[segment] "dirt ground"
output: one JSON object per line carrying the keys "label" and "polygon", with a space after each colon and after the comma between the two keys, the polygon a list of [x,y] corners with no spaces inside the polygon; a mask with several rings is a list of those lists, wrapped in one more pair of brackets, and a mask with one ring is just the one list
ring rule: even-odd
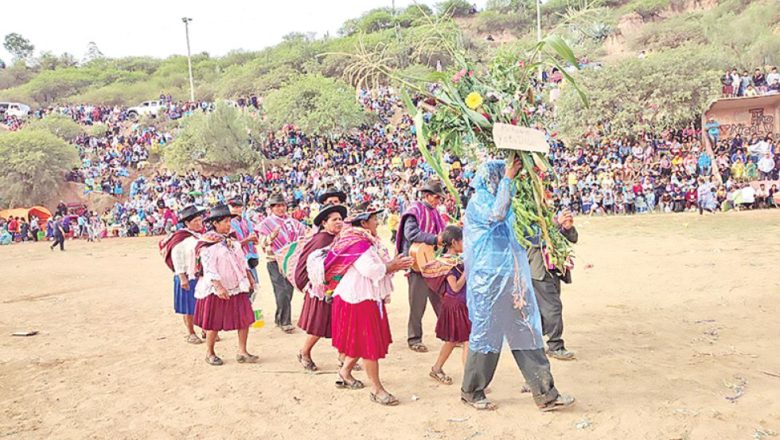
{"label": "dirt ground", "polygon": [[[49,251],[44,243],[0,247],[0,438],[113,439],[246,438],[475,439],[770,439],[780,428],[780,354],[778,348],[780,297],[780,213],[763,211],[700,216],[692,214],[576,219],[581,236],[573,285],[563,286],[566,347],[577,352],[576,362],[551,361],[557,388],[578,398],[576,406],[562,413],[539,413],[529,395],[518,392],[524,381],[509,355],[503,354],[490,396],[500,407],[495,413],[480,413],[458,402],[462,371],[457,350],[444,369],[455,378],[455,386],[439,385],[426,376],[440,345],[433,335],[435,319],[430,308],[425,318],[425,341],[433,351],[426,354],[413,353],[405,347],[407,310],[406,281],[399,275],[389,314],[395,341],[387,358],[380,363],[386,387],[401,399],[401,405],[390,409],[370,403],[367,390],[347,391],[334,388],[336,355],[327,342],[316,346],[313,357],[325,374],[313,375],[302,372],[295,358],[305,334],[285,335],[272,326],[250,332],[249,349],[262,357],[259,365],[236,365],[236,333],[226,333],[217,348],[227,363],[218,369],[204,363],[205,347],[185,344],[182,321],[173,313],[171,275],[156,251],[157,238],[115,239],[99,243],[67,242],[67,252]],[[267,317],[275,310],[267,274],[263,269],[261,298]],[[17,330],[39,330],[33,337],[10,337]],[[301,293],[295,293],[294,320],[301,308]]]}

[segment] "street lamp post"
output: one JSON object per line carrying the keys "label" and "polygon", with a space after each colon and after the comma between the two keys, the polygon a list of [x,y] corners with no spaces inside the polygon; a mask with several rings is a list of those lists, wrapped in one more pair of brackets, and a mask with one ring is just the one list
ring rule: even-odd
{"label": "street lamp post", "polygon": [[194,96],[194,85],[192,69],[191,55],[189,35],[188,25],[192,20],[192,18],[184,17],[183,16],[182,21],[185,25],[185,31],[187,47],[188,70],[189,74],[190,94],[190,101],[193,102],[195,101]]}
{"label": "street lamp post", "polygon": [[[536,4],[537,26],[537,42],[540,42],[542,40],[541,25],[541,0],[536,0]],[[541,82],[543,76],[542,71],[543,67],[540,65],[538,73],[538,77]],[[539,54],[540,58],[541,60],[541,54]]]}
{"label": "street lamp post", "polygon": [[540,11],[541,7],[541,0],[536,0],[537,25],[537,42],[541,41],[541,15]]}

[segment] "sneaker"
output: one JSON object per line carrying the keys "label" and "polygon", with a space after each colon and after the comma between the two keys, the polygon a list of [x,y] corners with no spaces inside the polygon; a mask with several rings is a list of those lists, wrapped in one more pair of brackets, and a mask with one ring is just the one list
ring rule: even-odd
{"label": "sneaker", "polygon": [[553,350],[548,350],[547,355],[555,359],[567,361],[568,360],[575,360],[575,353],[567,350],[563,348],[556,350],[552,351]]}

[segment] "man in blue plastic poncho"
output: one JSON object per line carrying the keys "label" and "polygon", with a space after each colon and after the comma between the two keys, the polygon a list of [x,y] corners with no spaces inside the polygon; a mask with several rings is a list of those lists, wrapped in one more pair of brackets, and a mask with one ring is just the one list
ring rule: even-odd
{"label": "man in blue plastic poncho", "polygon": [[467,303],[472,327],[469,350],[461,392],[461,399],[478,410],[489,410],[497,408],[484,394],[494,375],[503,343],[507,342],[538,407],[544,411],[554,410],[573,404],[574,398],[559,393],[555,387],[549,363],[544,352],[540,315],[534,293],[526,252],[515,238],[513,230],[514,216],[511,210],[511,202],[514,191],[512,181],[521,168],[520,160],[515,160],[508,169],[503,161],[494,160],[483,163],[472,182],[475,192],[468,204],[464,225],[464,258],[467,275]]}

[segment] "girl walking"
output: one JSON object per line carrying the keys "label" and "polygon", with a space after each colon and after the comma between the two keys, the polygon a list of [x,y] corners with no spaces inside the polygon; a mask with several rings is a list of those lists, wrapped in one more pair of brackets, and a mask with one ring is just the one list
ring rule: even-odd
{"label": "girl walking", "polygon": [[447,274],[442,287],[443,295],[441,310],[439,314],[435,331],[437,337],[444,342],[442,346],[437,360],[429,374],[431,378],[443,384],[451,385],[454,380],[444,372],[443,367],[457,344],[464,344],[461,359],[464,366],[468,349],[468,342],[471,328],[466,301],[466,276],[464,272],[464,266],[461,256],[463,249],[463,241],[462,230],[459,226],[450,225],[445,228],[442,235],[442,242],[445,252],[440,258],[443,264],[447,264],[453,266]]}

